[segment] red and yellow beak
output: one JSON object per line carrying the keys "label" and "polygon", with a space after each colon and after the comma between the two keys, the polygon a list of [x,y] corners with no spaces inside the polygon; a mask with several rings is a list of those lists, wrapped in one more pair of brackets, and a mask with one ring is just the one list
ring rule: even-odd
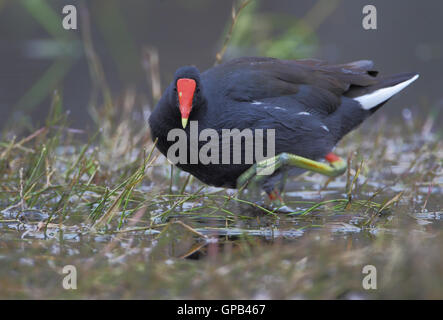
{"label": "red and yellow beak", "polygon": [[177,90],[179,101],[179,107],[181,114],[182,120],[182,124],[183,128],[186,128],[191,110],[192,106],[193,99],[196,87],[196,82],[192,79],[182,78],[177,80]]}

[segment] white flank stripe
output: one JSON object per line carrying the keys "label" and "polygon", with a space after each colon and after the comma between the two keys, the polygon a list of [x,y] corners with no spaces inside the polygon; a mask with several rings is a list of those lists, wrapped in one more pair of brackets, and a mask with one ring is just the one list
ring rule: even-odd
{"label": "white flank stripe", "polygon": [[354,98],[352,100],[358,101],[361,105],[364,110],[369,110],[387,100],[402,90],[413,82],[420,77],[418,74],[408,80],[391,87],[383,88],[375,91],[369,94]]}

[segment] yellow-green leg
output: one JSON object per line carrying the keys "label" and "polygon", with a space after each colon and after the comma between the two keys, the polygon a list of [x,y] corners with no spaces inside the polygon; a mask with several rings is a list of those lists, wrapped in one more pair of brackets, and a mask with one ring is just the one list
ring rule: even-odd
{"label": "yellow-green leg", "polygon": [[291,166],[300,168],[325,175],[331,177],[335,177],[345,173],[347,166],[346,161],[332,153],[329,153],[325,158],[328,163],[324,163],[288,153],[282,153],[270,159],[264,160],[254,165],[243,173],[237,180],[237,187],[240,188],[249,182],[256,183],[262,180],[283,166]]}

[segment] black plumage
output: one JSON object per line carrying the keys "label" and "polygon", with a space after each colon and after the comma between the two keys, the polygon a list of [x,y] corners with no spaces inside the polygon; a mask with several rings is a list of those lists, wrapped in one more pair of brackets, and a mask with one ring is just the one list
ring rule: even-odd
{"label": "black plumage", "polygon": [[[199,131],[210,127],[220,133],[222,129],[275,129],[275,137],[276,155],[285,152],[312,159],[321,159],[331,151],[344,135],[354,129],[390,98],[390,96],[376,105],[365,109],[362,102],[355,99],[362,96],[371,102],[375,101],[371,93],[377,92],[384,93],[383,88],[392,88],[413,78],[416,74],[410,73],[400,74],[388,77],[377,77],[377,72],[373,70],[373,62],[364,60],[335,66],[319,60],[281,60],[270,58],[259,58],[249,57],[232,60],[201,73],[194,67],[183,67],[177,70],[174,80],[165,91],[149,119],[153,139],[158,138],[157,147],[166,156],[168,148],[175,142],[167,141],[167,134],[172,129],[181,127],[181,115],[178,105],[177,80],[182,78],[195,79],[196,87],[189,121],[197,120]],[[178,167],[192,174],[202,181],[210,185],[235,188],[237,179],[251,164],[182,164],[178,163]],[[266,178],[263,186],[268,192],[276,186],[281,189],[281,170]],[[296,168],[289,171],[291,175],[298,174],[304,171]],[[189,136],[189,126],[185,130]],[[205,143],[200,141],[199,148]]]}

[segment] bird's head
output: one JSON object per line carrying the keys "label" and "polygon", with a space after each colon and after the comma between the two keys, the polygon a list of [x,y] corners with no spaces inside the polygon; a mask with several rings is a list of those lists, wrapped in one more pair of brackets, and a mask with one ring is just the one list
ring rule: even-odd
{"label": "bird's head", "polygon": [[192,66],[187,66],[178,69],[175,74],[172,93],[173,95],[173,100],[178,108],[181,114],[181,120],[183,128],[186,128],[192,110],[200,106],[203,100],[201,89],[200,72],[196,67]]}

